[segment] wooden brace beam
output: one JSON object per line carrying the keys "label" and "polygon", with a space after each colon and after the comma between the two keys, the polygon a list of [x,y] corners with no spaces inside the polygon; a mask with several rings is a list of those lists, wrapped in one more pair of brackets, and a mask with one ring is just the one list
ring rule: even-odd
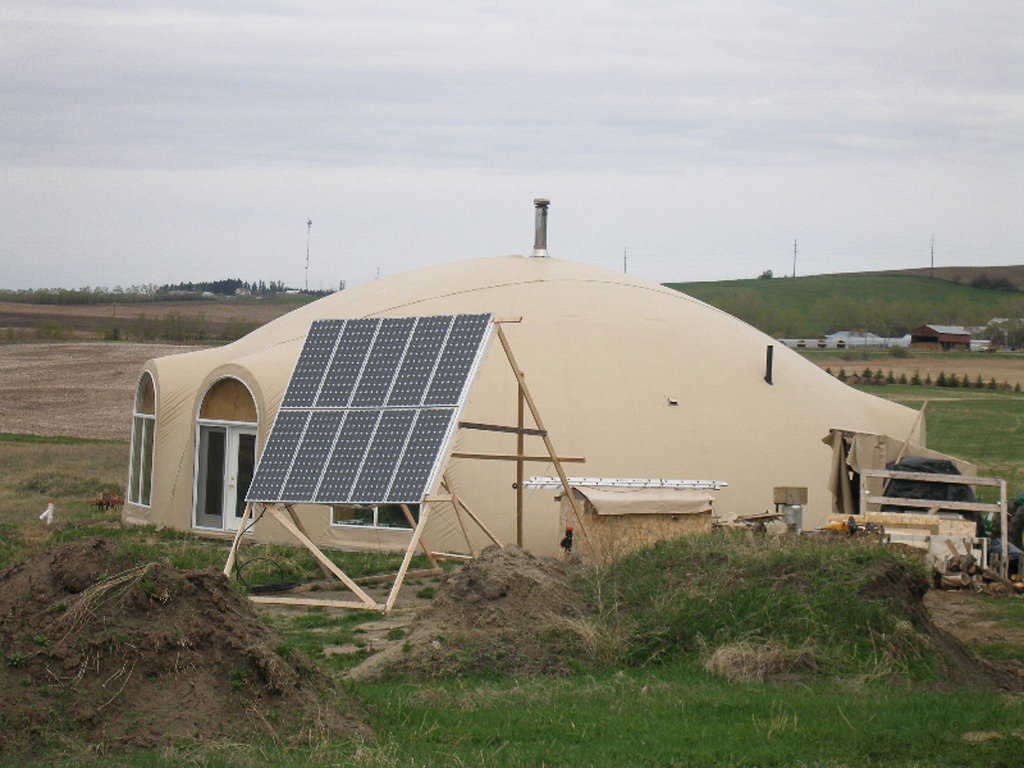
{"label": "wooden brace beam", "polygon": [[253,507],[253,502],[247,503],[242,517],[239,522],[228,556],[223,572],[225,577],[230,578],[231,573],[235,563],[238,549],[241,543],[241,539],[248,523],[252,515]]}
{"label": "wooden brace beam", "polygon": [[357,584],[325,555],[308,537],[299,530],[285,514],[278,509],[277,505],[271,505],[268,509],[278,522],[306,547],[317,561],[323,565],[361,600],[363,601],[366,607],[377,607],[377,603]]}
{"label": "wooden brace beam", "polygon": [[459,427],[465,429],[484,431],[489,431],[524,435],[543,436],[547,435],[546,430],[527,428],[520,426],[516,427],[473,422],[467,422],[459,421]]}
{"label": "wooden brace beam", "polygon": [[512,461],[520,462],[567,463],[585,463],[585,457],[560,457],[536,455],[496,454],[457,452],[452,452],[450,457],[466,459]]}

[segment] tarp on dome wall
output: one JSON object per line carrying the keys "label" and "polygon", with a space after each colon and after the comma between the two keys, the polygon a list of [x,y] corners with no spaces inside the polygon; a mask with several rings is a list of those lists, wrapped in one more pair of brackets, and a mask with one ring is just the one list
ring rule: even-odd
{"label": "tarp on dome wall", "polygon": [[[566,465],[572,475],[722,480],[730,484],[715,495],[716,514],[727,518],[770,508],[773,486],[807,486],[809,494],[804,525],[820,524],[831,511],[832,450],[820,441],[832,428],[906,438],[915,423],[916,411],[850,388],[791,350],[775,345],[772,385],[764,380],[765,348],[775,340],[725,312],[671,289],[617,273],[563,260],[510,256],[452,263],[385,278],[311,302],[226,346],[151,360],[144,366],[153,376],[157,393],[152,504],[125,504],[125,521],[193,529],[197,420],[204,393],[222,377],[238,378],[251,392],[257,411],[257,453],[262,449],[311,322],[318,319],[490,312],[497,317],[522,317],[522,322],[504,327],[556,449],[564,456],[586,456],[586,463]],[[515,515],[515,463],[456,459],[448,466],[453,488],[503,541],[512,541]],[[493,339],[475,379],[462,418],[468,421],[515,424],[517,385],[497,339]],[[408,543],[409,531],[331,525],[327,507],[298,506],[298,512],[312,539],[321,545],[394,549]],[[552,491],[525,491],[524,545],[537,554],[556,554],[560,538],[558,505]],[[515,435],[464,431],[456,432],[455,451],[514,453]],[[434,550],[466,551],[455,517],[438,510],[424,537]],[[290,536],[268,515],[254,526],[257,540],[291,542]],[[527,464],[525,474],[554,475],[552,464]],[[539,438],[525,437],[528,455],[544,452]],[[919,445],[926,443],[922,425],[910,437]],[[482,534],[473,533],[476,546],[487,544]]]}

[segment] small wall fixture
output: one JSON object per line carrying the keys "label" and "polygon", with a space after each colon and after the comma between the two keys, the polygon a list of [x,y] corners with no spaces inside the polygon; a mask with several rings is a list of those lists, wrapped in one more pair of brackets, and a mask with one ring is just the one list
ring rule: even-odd
{"label": "small wall fixture", "polygon": [[667,402],[669,406],[678,406],[678,400],[677,400],[670,396],[667,397]]}
{"label": "small wall fixture", "polygon": [[766,366],[764,379],[769,385],[773,385],[773,345],[766,345]]}

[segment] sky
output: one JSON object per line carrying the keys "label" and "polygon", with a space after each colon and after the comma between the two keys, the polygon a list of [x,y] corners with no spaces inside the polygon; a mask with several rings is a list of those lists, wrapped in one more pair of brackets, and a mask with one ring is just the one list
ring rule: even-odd
{"label": "sky", "polygon": [[119,286],[241,277],[303,286],[308,233],[310,288],[335,288],[442,262],[531,251],[534,196],[551,199],[548,243],[550,255],[622,271],[660,282],[754,277],[766,269],[789,274],[797,240],[797,275],[926,266],[933,235],[936,265],[1024,264],[1024,5],[1017,0],[963,1],[712,0],[693,2],[386,2],[135,0],[130,3],[0,0],[0,288]]}

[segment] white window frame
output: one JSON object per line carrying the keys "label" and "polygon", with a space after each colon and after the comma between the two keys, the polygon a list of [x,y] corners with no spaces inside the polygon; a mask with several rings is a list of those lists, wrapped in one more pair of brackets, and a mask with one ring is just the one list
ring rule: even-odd
{"label": "white window frame", "polygon": [[[139,400],[139,388],[137,387],[133,407],[127,501],[131,504],[147,508],[151,507],[152,499],[156,444],[155,439],[156,407],[156,391],[155,382],[149,372],[145,371],[139,381],[140,386],[144,377],[148,378],[152,387],[154,396],[154,414],[138,412]],[[144,501],[142,494],[145,478],[146,458],[142,454],[146,444],[146,434],[147,428],[150,434],[150,452],[148,457],[149,481],[149,499]],[[141,443],[138,454],[143,466],[139,469],[137,484],[133,484],[132,480],[135,475],[136,451],[136,433]],[[136,431],[136,424],[140,426]]]}
{"label": "white window frame", "polygon": [[[415,529],[406,525],[399,526],[391,525],[379,525],[379,521],[380,505],[342,504],[331,504],[330,527],[351,528],[361,530],[407,531],[411,532]],[[343,520],[338,523],[335,519],[335,511],[340,508],[349,509],[372,509],[372,524],[362,524],[347,522]],[[411,510],[417,522],[416,512]]]}

